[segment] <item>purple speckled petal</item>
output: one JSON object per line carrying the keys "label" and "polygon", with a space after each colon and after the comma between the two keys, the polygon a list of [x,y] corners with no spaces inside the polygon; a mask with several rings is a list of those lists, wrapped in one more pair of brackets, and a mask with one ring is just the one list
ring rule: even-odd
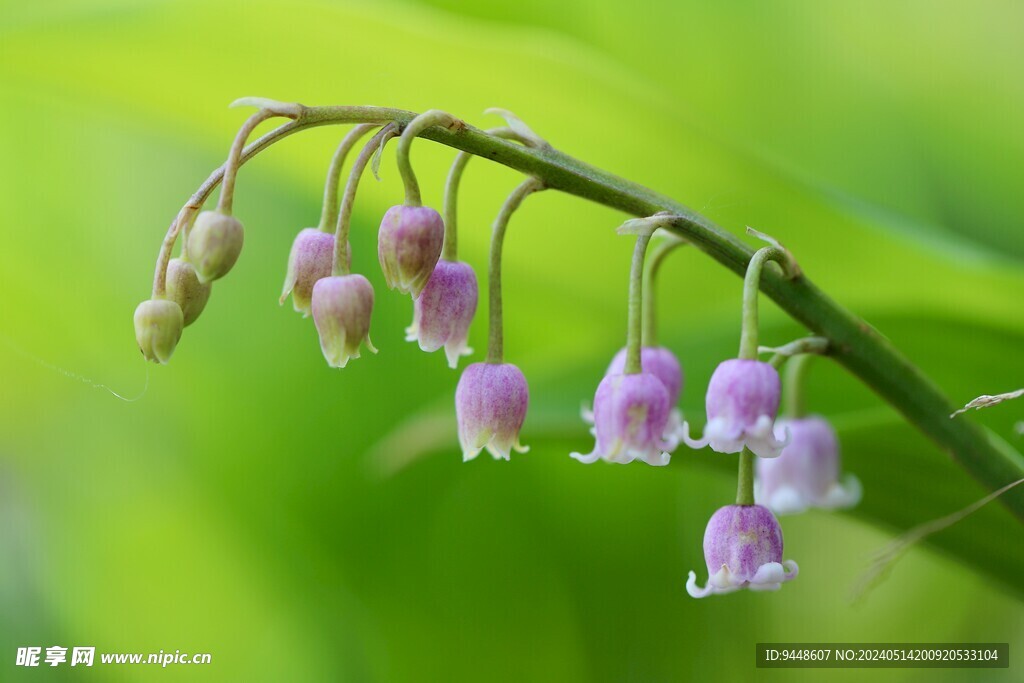
{"label": "purple speckled petal", "polygon": [[628,374],[605,375],[595,394],[593,413],[594,420],[595,448],[590,454],[571,453],[572,457],[584,463],[592,463],[599,459],[617,463],[628,463],[638,459],[656,466],[668,464],[672,443],[666,442],[664,438],[669,416],[668,392],[662,382],[651,373]]}
{"label": "purple speckled petal", "polygon": [[476,312],[478,295],[478,285],[473,269],[466,263],[442,260],[438,262],[421,294],[414,302],[414,316],[412,324],[406,329],[406,341],[418,341],[421,350],[432,352],[444,347],[450,367],[456,368],[459,356],[471,353],[467,345],[469,327]]}
{"label": "purple speckled petal", "polygon": [[464,370],[457,387],[455,398],[459,437],[464,460],[472,460],[484,447],[496,459],[509,460],[512,448],[522,453],[528,450],[519,444],[519,436],[528,408],[529,394],[525,375],[513,364],[475,363],[470,365]]}
{"label": "purple speckled petal", "polygon": [[286,278],[280,299],[281,304],[291,294],[295,311],[303,313],[304,317],[310,314],[313,287],[318,280],[330,276],[332,271],[333,255],[335,239],[333,234],[323,232],[315,228],[306,228],[299,232],[293,243],[289,257]]}
{"label": "purple speckled petal", "polygon": [[704,588],[697,587],[695,572],[690,572],[686,588],[693,597],[702,597],[714,593],[726,593],[742,588],[757,590],[775,590],[784,582],[794,578],[798,571],[796,564],[790,561],[782,562],[783,540],[781,528],[771,511],[760,505],[749,506],[729,505],[716,511],[707,525],[703,546],[710,580]]}
{"label": "purple speckled petal", "polygon": [[757,498],[774,511],[782,514],[799,513],[811,507],[831,509],[855,504],[859,499],[860,489],[855,477],[847,477],[846,482],[840,483],[840,454],[838,440],[833,429],[820,415],[797,419],[779,420],[775,427],[776,437],[788,432],[789,440],[778,458],[757,460]]}
{"label": "purple speckled petal", "polygon": [[777,412],[781,393],[781,385],[777,371],[769,364],[754,360],[732,359],[720,363],[711,377],[706,395],[707,423],[702,440],[689,439],[688,425],[684,424],[684,441],[693,448],[701,448],[708,444],[716,452],[735,453],[747,446],[760,457],[776,457],[785,443],[774,436],[773,425]]}
{"label": "purple speckled petal", "polygon": [[414,299],[419,297],[440,257],[444,239],[444,223],[439,213],[432,208],[400,205],[391,207],[383,216],[378,236],[378,253],[380,264],[389,288],[411,294]]}

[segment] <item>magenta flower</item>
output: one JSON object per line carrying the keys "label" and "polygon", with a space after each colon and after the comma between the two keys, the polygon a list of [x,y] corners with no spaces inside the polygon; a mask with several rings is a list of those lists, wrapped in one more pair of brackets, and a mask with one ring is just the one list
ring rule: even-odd
{"label": "magenta flower", "polygon": [[380,264],[389,288],[411,294],[414,299],[419,297],[440,257],[444,239],[444,223],[439,213],[430,207],[399,205],[391,207],[385,214],[381,222],[378,237],[378,253]]}
{"label": "magenta flower", "polygon": [[696,572],[688,572],[687,591],[692,597],[701,598],[713,593],[728,593],[744,588],[757,591],[778,590],[782,583],[796,578],[799,566],[793,561],[783,561],[783,536],[780,526],[771,511],[760,505],[745,506],[731,505],[719,509],[712,516],[706,528],[703,545],[709,579],[704,589],[696,586]]}
{"label": "magenta flower", "polygon": [[638,460],[657,466],[667,465],[676,442],[665,437],[669,414],[669,394],[663,383],[651,372],[644,372],[636,374],[618,374],[606,375],[599,385],[595,395],[593,413],[595,448],[590,454],[571,453],[571,457],[588,464],[600,459],[623,464]]}
{"label": "magenta flower", "polygon": [[364,276],[357,274],[334,276],[320,279],[313,286],[311,307],[323,354],[330,367],[344,368],[350,358],[360,358],[360,344],[365,344],[370,351],[376,353],[369,336],[369,330],[374,298],[372,286]]}
{"label": "magenta flower", "polygon": [[455,398],[459,437],[464,461],[473,460],[484,447],[496,459],[510,460],[510,450],[525,452],[529,449],[519,444],[519,433],[525,419],[529,397],[527,382],[522,372],[513,364],[473,363],[465,369],[458,383]]}
{"label": "magenta flower", "polygon": [[331,276],[335,241],[334,235],[315,228],[307,228],[300,231],[294,240],[289,256],[286,277],[280,299],[281,304],[291,294],[294,308],[305,317],[310,316],[313,287],[318,280]]}
{"label": "magenta flower", "polygon": [[467,345],[469,327],[476,312],[478,295],[478,285],[473,269],[466,263],[449,261],[442,259],[437,264],[419,297],[415,300],[413,322],[406,330],[406,341],[418,341],[421,350],[432,352],[444,346],[449,366],[455,369],[460,355],[468,355],[473,352]]}
{"label": "magenta flower", "polygon": [[732,359],[720,363],[711,377],[706,396],[707,422],[702,440],[690,439],[688,424],[683,425],[683,439],[691,448],[702,448],[710,444],[713,450],[723,453],[738,453],[746,446],[756,455],[766,458],[777,457],[785,442],[776,438],[774,431],[774,422],[780,401],[781,385],[777,371],[770,364],[754,360]]}
{"label": "magenta flower", "polygon": [[811,416],[806,418],[781,420],[776,423],[776,433],[788,430],[789,440],[778,458],[757,460],[757,483],[755,490],[757,501],[779,514],[799,513],[809,508],[834,509],[850,507],[859,502],[861,495],[860,481],[851,473],[840,483],[840,456],[838,440],[833,429],[823,417]]}
{"label": "magenta flower", "polygon": [[[681,433],[682,415],[677,406],[683,385],[683,374],[681,366],[674,353],[665,347],[642,347],[641,352],[641,364],[644,371],[653,374],[660,380],[667,390],[670,410],[665,432],[666,439],[677,443]],[[627,349],[624,346],[614,357],[605,374],[623,374],[625,367]],[[586,421],[593,423],[593,412],[585,409],[583,416]]]}

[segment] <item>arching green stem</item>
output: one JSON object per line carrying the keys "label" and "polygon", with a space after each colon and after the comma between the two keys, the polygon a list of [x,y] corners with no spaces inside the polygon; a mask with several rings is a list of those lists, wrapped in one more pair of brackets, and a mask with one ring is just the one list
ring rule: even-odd
{"label": "arching green stem", "polygon": [[648,233],[638,235],[635,244],[631,267],[629,290],[627,350],[624,370],[625,374],[638,374],[642,372],[642,356],[641,351],[642,343],[642,327],[644,287],[644,261],[646,250],[652,236]]}
{"label": "arching green stem", "polygon": [[233,207],[233,197],[237,172],[241,164],[240,160],[245,144],[253,130],[262,122],[279,115],[268,109],[261,109],[246,120],[237,133],[229,152],[224,178],[224,182],[218,202],[217,210],[226,215],[231,215]]}
{"label": "arching green stem", "polygon": [[787,365],[784,387],[785,405],[785,412],[789,418],[798,419],[806,416],[806,405],[804,395],[804,381],[809,363],[813,356],[809,354],[800,354],[791,358]]}
{"label": "arching green stem", "polygon": [[351,267],[350,260],[349,237],[351,218],[359,183],[366,167],[377,152],[392,138],[398,135],[398,128],[396,124],[388,124],[374,135],[364,146],[353,163],[345,188],[338,214],[335,232],[335,240],[332,265],[332,275],[349,275]]}
{"label": "arching green stem", "polygon": [[460,121],[448,113],[438,110],[430,110],[412,119],[405,128],[399,141],[397,149],[397,163],[405,188],[405,206],[421,206],[421,199],[419,185],[409,157],[412,140],[429,128],[437,126],[451,130],[457,130],[463,125]]}
{"label": "arching green stem", "polygon": [[336,150],[332,158],[325,183],[323,203],[318,229],[324,232],[330,232],[335,230],[339,212],[339,204],[338,200],[341,172],[349,154],[359,140],[378,124],[358,124],[343,139]]}
{"label": "arching green stem", "polygon": [[493,225],[490,249],[489,274],[489,336],[486,363],[499,364],[504,362],[503,347],[503,331],[501,273],[501,259],[505,233],[511,216],[519,207],[524,199],[531,194],[544,189],[543,183],[534,178],[528,178],[513,190],[504,202]]}
{"label": "arching green stem", "polygon": [[744,281],[742,319],[742,330],[738,358],[743,359],[756,359],[758,351],[759,324],[758,319],[758,298],[762,270],[765,263],[769,261],[776,261],[785,268],[789,263],[789,258],[785,251],[777,247],[772,246],[760,249],[751,258],[748,265]]}
{"label": "arching green stem", "polygon": [[[443,213],[444,217],[445,235],[444,244],[441,258],[448,261],[457,261],[457,237],[458,233],[457,218],[458,195],[463,173],[469,161],[475,155],[461,150],[456,156],[450,168],[446,181]],[[506,139],[512,139],[526,143],[517,132],[507,127],[501,127],[488,130],[487,134]]]}
{"label": "arching green stem", "polygon": [[[954,407],[937,386],[871,326],[841,306],[805,276],[786,278],[770,271],[763,275],[760,288],[793,318],[815,334],[830,339],[830,356],[883,398],[991,491],[1024,477],[1024,459],[1021,454],[972,420],[948,419]],[[487,134],[468,125],[456,132],[438,127],[426,129],[421,137],[491,160],[543,181],[544,185],[638,217],[667,214],[658,218],[661,226],[678,235],[728,269],[742,276],[754,251],[739,238],[678,201],[553,149],[524,147]],[[402,109],[362,106],[298,107],[293,120],[271,131],[248,146],[241,155],[240,164],[288,136],[313,127],[355,123],[408,124],[417,114]],[[211,173],[167,229],[154,270],[153,291],[162,290],[168,261],[182,226],[182,214],[200,208],[224,177],[224,165]],[[1024,486],[1005,493],[999,500],[1024,522]]]}
{"label": "arching green stem", "polygon": [[674,236],[671,236],[659,242],[650,255],[645,273],[644,290],[643,335],[643,346],[657,346],[657,308],[656,304],[657,280],[658,273],[666,257],[675,249],[686,244],[686,241]]}

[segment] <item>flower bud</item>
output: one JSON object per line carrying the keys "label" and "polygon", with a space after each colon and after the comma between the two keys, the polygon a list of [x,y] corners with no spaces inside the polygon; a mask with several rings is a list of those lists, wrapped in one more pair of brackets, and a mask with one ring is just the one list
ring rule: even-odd
{"label": "flower bud", "polygon": [[677,441],[665,439],[669,411],[669,394],[662,382],[652,373],[644,372],[637,374],[611,374],[603,378],[595,394],[593,414],[595,447],[590,454],[571,453],[572,457],[584,463],[593,463],[599,459],[624,464],[638,459],[655,466],[667,465],[670,458],[669,452],[675,448]]}
{"label": "flower bud", "polygon": [[731,505],[718,509],[711,518],[706,528],[703,545],[709,580],[704,588],[697,587],[695,571],[688,572],[687,591],[692,597],[699,598],[714,593],[727,593],[744,588],[761,591],[779,589],[782,583],[796,578],[799,566],[793,561],[783,561],[783,535],[776,518],[767,508],[757,505]]}
{"label": "flower bud", "polygon": [[370,351],[376,353],[369,336],[369,330],[374,298],[372,286],[364,276],[357,274],[321,278],[313,286],[311,307],[323,354],[330,367],[344,368],[350,358],[360,358],[360,345],[364,343]]}
{"label": "flower bud", "polygon": [[318,280],[331,276],[335,241],[334,235],[315,228],[307,228],[300,231],[294,241],[289,255],[286,278],[280,299],[281,305],[291,293],[294,308],[297,312],[301,312],[305,318],[310,314],[313,287]]}
{"label": "flower bud", "polygon": [[412,294],[414,299],[419,297],[440,257],[444,239],[444,223],[439,213],[432,208],[400,205],[391,207],[385,214],[381,223],[378,238],[378,253],[380,264],[389,288]]}
{"label": "flower bud", "polygon": [[418,341],[421,350],[432,352],[444,346],[449,366],[455,369],[460,355],[467,355],[473,352],[467,345],[468,331],[477,308],[478,288],[476,277],[472,268],[467,263],[442,260],[438,262],[420,296],[415,300],[413,322],[406,330],[406,341]]}
{"label": "flower bud", "polygon": [[496,459],[509,460],[512,448],[519,452],[525,452],[529,449],[519,444],[519,433],[525,419],[529,398],[527,382],[522,372],[514,364],[473,363],[465,369],[458,383],[455,399],[460,444],[462,448],[464,461],[473,460],[484,447]]}
{"label": "flower bud", "polygon": [[164,299],[150,299],[139,304],[134,313],[134,324],[137,343],[144,356],[148,360],[163,364],[169,361],[181,336],[184,325],[184,317],[181,309],[176,302]]}
{"label": "flower bud", "polygon": [[790,514],[802,512],[809,508],[834,509],[850,507],[860,502],[861,485],[855,476],[848,474],[840,484],[840,456],[838,440],[833,429],[824,418],[816,416],[797,419],[779,420],[775,427],[777,435],[786,430],[790,438],[778,458],[756,460],[757,478],[755,489],[757,501],[779,514]]}
{"label": "flower bud", "polygon": [[720,363],[711,377],[706,396],[707,423],[702,440],[694,440],[689,437],[688,425],[684,423],[684,441],[693,448],[702,448],[709,444],[713,450],[723,453],[738,453],[746,446],[759,457],[777,457],[785,442],[775,438],[774,421],[777,413],[781,392],[781,385],[777,371],[770,364],[754,360],[732,359]]}
{"label": "flower bud", "polygon": [[188,242],[189,259],[193,262],[200,282],[206,283],[220,278],[227,274],[237,260],[243,245],[244,231],[242,224],[234,217],[215,211],[205,211],[200,213],[189,233]]}
{"label": "flower bud", "polygon": [[199,316],[206,306],[212,290],[212,283],[201,283],[191,263],[180,258],[176,258],[169,261],[165,280],[166,298],[178,304],[182,311],[185,326],[192,324]]}

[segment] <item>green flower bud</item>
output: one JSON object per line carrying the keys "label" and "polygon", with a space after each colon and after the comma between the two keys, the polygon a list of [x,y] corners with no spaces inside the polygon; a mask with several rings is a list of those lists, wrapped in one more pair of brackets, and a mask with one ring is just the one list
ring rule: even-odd
{"label": "green flower bud", "polygon": [[243,245],[244,231],[242,224],[234,217],[215,211],[204,211],[197,218],[189,234],[188,243],[188,252],[200,282],[204,283],[221,278],[228,273],[237,260]]}
{"label": "green flower bud", "polygon": [[178,304],[182,311],[184,318],[184,326],[190,325],[197,319],[207,303],[212,289],[212,283],[201,283],[195,270],[191,263],[176,257],[169,262],[166,277],[166,295],[168,299]]}
{"label": "green flower bud", "polygon": [[173,301],[162,299],[150,299],[139,304],[133,316],[137,342],[145,358],[158,363],[167,364],[181,336],[184,325],[184,318],[181,307]]}

